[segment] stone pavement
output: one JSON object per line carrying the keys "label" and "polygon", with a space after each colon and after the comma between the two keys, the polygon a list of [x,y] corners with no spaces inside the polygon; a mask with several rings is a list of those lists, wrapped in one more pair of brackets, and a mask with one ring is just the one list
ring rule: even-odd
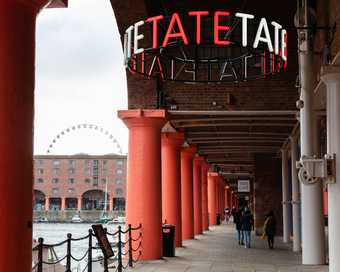
{"label": "stone pavement", "polygon": [[301,266],[301,254],[296,254],[291,251],[291,245],[286,245],[281,242],[281,239],[276,239],[276,248],[273,250],[268,250],[266,242],[257,237],[252,242],[252,248],[248,249],[238,245],[235,236],[233,225],[222,225],[220,226],[211,227],[211,230],[203,235],[197,236],[195,240],[185,241],[183,248],[176,248],[176,257],[172,258],[167,258],[157,261],[145,262],[137,264],[131,271],[140,272],[222,272],[270,272],[274,271],[283,272],[328,272],[328,266]]}

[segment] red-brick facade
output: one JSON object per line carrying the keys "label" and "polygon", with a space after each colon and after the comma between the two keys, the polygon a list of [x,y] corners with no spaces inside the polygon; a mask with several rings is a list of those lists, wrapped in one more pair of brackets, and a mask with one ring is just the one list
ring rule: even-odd
{"label": "red-brick facade", "polygon": [[119,209],[122,210],[125,202],[126,172],[126,156],[118,155],[114,155],[92,156],[84,154],[70,156],[56,155],[37,155],[34,159],[34,186],[35,210],[60,210],[75,209],[82,210],[103,209],[104,194],[107,181],[107,209],[110,211]]}

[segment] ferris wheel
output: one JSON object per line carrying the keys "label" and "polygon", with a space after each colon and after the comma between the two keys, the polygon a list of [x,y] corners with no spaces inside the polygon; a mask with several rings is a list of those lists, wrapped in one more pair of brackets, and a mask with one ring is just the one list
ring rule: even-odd
{"label": "ferris wheel", "polygon": [[113,135],[112,133],[102,127],[99,126],[94,124],[84,123],[85,124],[80,124],[74,125],[63,130],[60,133],[56,135],[48,147],[47,152],[49,154],[57,142],[58,142],[65,136],[77,131],[82,130],[90,130],[98,132],[102,134],[108,138],[112,143],[118,151],[119,154],[123,154],[122,149],[118,141]]}

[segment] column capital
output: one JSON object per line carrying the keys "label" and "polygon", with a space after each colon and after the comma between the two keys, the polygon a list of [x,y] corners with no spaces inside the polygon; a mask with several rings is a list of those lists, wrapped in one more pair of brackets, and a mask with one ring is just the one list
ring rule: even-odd
{"label": "column capital", "polygon": [[184,142],[184,133],[180,133],[176,132],[172,133],[166,132],[161,134],[162,139],[162,143],[168,145],[170,145],[176,147],[181,147]]}
{"label": "column capital", "polygon": [[181,153],[186,156],[189,156],[194,157],[195,153],[197,152],[197,148],[194,146],[187,146],[189,147],[184,147],[181,149]]}
{"label": "column capital", "polygon": [[165,110],[157,110],[141,109],[137,109],[135,110],[124,110],[118,111],[118,116],[125,124],[128,128],[137,127],[159,127],[159,129],[163,126],[166,120],[167,115]]}
{"label": "column capital", "polygon": [[326,84],[337,82],[340,82],[340,65],[326,65],[328,66],[323,66],[321,69],[321,80]]}
{"label": "column capital", "polygon": [[216,172],[208,172],[208,176],[211,177],[217,177],[220,175]]}
{"label": "column capital", "polygon": [[200,165],[202,165],[205,161],[204,157],[199,156],[195,156],[197,157],[194,157],[194,161]]}

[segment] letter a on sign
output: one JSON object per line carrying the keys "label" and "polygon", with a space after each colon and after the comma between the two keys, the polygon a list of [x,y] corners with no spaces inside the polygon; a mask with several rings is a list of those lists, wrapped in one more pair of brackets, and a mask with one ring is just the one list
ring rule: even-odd
{"label": "letter a on sign", "polygon": [[[267,43],[269,52],[273,52],[273,47],[271,39],[267,22],[265,18],[262,18],[260,22],[256,36],[253,47],[256,48],[258,47],[260,41],[266,43]],[[262,32],[264,32],[265,36],[266,37],[262,37]]]}
{"label": "letter a on sign", "polygon": [[[183,41],[185,45],[188,45],[188,40],[186,35],[184,31],[182,23],[178,13],[174,13],[171,19],[166,35],[163,43],[163,47],[166,47],[168,44],[170,39],[173,38],[182,38]],[[176,22],[179,32],[172,33],[174,28]]]}

